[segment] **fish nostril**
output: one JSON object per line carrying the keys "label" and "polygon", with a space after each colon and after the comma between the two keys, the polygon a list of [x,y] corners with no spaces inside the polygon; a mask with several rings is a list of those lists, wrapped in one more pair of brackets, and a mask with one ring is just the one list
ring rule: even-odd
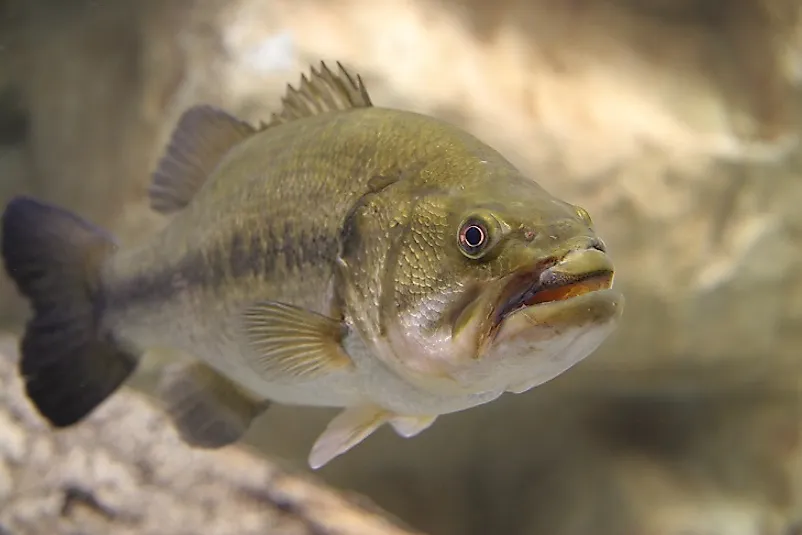
{"label": "fish nostril", "polygon": [[592,238],[590,244],[590,248],[598,250],[606,254],[607,250],[605,243],[599,238]]}

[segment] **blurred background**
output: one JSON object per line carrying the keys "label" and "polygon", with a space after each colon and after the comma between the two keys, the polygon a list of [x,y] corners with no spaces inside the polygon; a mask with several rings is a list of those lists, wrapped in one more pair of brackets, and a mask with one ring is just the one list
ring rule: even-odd
{"label": "blurred background", "polygon": [[[337,487],[362,492],[412,525],[434,535],[793,535],[802,531],[802,155],[802,4],[795,0],[227,0],[0,0],[0,202],[22,192],[57,202],[114,231],[126,245],[145,239],[166,222],[147,208],[146,191],[152,169],[180,112],[196,102],[212,103],[250,120],[266,118],[277,109],[284,89],[320,60],[340,61],[362,74],[376,104],[428,113],[462,126],[498,149],[554,194],[589,209],[618,266],[617,280],[628,299],[622,327],[598,352],[568,373],[535,390],[445,418],[416,438],[404,441],[386,428],[318,473]],[[249,436],[249,446],[284,464],[303,470],[309,447],[335,411],[278,406],[263,417]],[[6,278],[0,279],[0,328],[18,332],[28,311]],[[156,358],[136,377],[135,386],[147,392],[161,360]]]}

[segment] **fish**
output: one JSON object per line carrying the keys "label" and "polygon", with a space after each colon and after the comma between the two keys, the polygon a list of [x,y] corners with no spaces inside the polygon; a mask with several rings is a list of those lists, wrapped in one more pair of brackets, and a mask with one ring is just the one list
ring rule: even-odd
{"label": "fish", "polygon": [[56,429],[74,426],[90,414],[130,378],[148,351],[171,350],[180,356],[163,367],[158,378],[157,399],[182,440],[195,448],[216,449],[238,442],[273,403],[339,409],[309,450],[308,466],[318,470],[387,424],[401,437],[412,438],[432,426],[438,417],[486,404],[507,393],[521,394],[557,377],[596,351],[620,323],[625,297],[613,284],[615,268],[587,210],[555,197],[498,152],[468,132],[433,116],[374,105],[361,76],[338,64],[333,70],[323,61],[287,88],[280,107],[266,122],[250,123],[208,103],[192,105],[181,114],[154,169],[148,193],[150,207],[164,217],[165,225],[142,243],[122,246],[112,234],[64,208],[30,196],[15,196],[2,212],[2,257],[5,270],[32,309],[20,342],[19,373],[32,406]]}

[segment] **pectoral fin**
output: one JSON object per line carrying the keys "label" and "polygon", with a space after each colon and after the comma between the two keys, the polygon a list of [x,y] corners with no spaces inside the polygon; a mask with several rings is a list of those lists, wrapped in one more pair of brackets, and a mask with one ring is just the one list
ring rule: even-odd
{"label": "pectoral fin", "polygon": [[349,408],[344,410],[329,423],[326,429],[317,440],[313,447],[308,460],[310,467],[315,470],[323,466],[336,457],[346,452],[361,442],[386,422],[392,415],[383,409],[370,405],[363,405]]}
{"label": "pectoral fin", "polygon": [[270,406],[268,401],[255,399],[240,389],[232,382],[207,366],[199,363],[170,365],[164,371],[160,386],[160,395],[182,439],[193,446],[212,449],[219,448],[238,441],[246,432],[254,419]]}
{"label": "pectoral fin", "polygon": [[269,301],[252,305],[244,312],[243,319],[244,331],[248,344],[252,350],[249,360],[252,369],[261,376],[274,381],[278,379],[290,380],[309,379],[353,366],[352,361],[341,346],[341,341],[345,333],[345,328],[342,323],[336,320],[295,306]]}
{"label": "pectoral fin", "polygon": [[428,428],[433,424],[437,417],[435,416],[395,416],[389,422],[399,436],[406,438],[414,437]]}

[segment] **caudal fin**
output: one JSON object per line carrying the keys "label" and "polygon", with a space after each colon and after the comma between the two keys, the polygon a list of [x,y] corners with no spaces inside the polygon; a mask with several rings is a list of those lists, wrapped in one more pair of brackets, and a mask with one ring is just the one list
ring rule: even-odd
{"label": "caudal fin", "polygon": [[115,391],[134,370],[138,361],[136,356],[117,346],[109,335],[101,330],[102,299],[99,284],[101,262],[115,249],[112,237],[66,210],[26,197],[17,197],[9,203],[2,217],[2,255],[6,271],[34,310],[20,345],[19,368],[28,396],[40,413],[56,427],[65,427],[80,421]]}

